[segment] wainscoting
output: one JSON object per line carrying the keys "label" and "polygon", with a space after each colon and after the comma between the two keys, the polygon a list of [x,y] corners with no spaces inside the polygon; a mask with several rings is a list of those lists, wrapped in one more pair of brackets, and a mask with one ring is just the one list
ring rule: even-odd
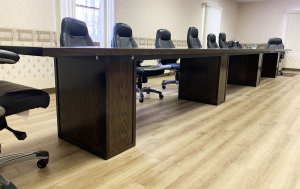
{"label": "wainscoting", "polygon": [[[17,63],[12,65],[8,64],[0,65],[0,74],[1,80],[4,80],[41,89],[50,88],[55,87],[54,70],[54,59],[50,57],[39,57],[23,55],[20,55],[20,61]],[[23,46],[46,47],[55,47],[56,37],[56,33],[52,31],[48,31],[26,30],[22,29],[0,28],[0,48],[1,50],[1,45],[6,46]]]}

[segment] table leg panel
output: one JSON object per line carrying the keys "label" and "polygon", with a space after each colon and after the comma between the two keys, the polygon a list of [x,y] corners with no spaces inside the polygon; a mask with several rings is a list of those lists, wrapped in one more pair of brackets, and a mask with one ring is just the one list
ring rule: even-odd
{"label": "table leg panel", "polygon": [[238,55],[230,56],[229,62],[228,79],[228,84],[242,85],[255,87],[259,85],[260,84],[260,80],[261,60],[261,55],[259,54],[251,54],[247,55]]}
{"label": "table leg panel", "polygon": [[98,153],[105,154],[106,126],[106,110],[105,101],[106,97],[105,88],[105,64],[101,64],[97,61],[93,60],[89,60],[68,58],[57,58],[56,61],[57,87],[57,93],[58,97],[57,106],[59,113],[58,127],[59,137],[80,145],[81,147],[94,153]]}
{"label": "table leg panel", "polygon": [[262,73],[261,74],[262,77],[276,78],[276,77],[278,73],[278,65],[280,57],[280,53],[267,53],[263,55]]}
{"label": "table leg panel", "polygon": [[134,146],[135,146],[135,85],[136,69],[133,62],[103,62],[90,58],[82,59],[61,57],[56,59],[55,63],[57,96],[58,129],[59,137],[104,159],[108,159]]}
{"label": "table leg panel", "polygon": [[136,94],[135,89],[135,83],[132,78],[136,76],[135,67],[133,62],[108,62],[106,67],[107,79],[107,99],[106,103],[107,109],[107,132],[108,154],[110,154],[125,147],[130,144],[134,144],[133,136],[133,132],[135,133],[133,126],[136,117],[135,112],[135,98]]}
{"label": "table leg panel", "polygon": [[185,58],[181,59],[180,66],[180,71],[179,94],[179,99],[194,101],[209,104],[218,105],[224,102],[226,93],[227,83],[228,57],[229,56],[218,56],[216,57],[209,57],[189,58]]}

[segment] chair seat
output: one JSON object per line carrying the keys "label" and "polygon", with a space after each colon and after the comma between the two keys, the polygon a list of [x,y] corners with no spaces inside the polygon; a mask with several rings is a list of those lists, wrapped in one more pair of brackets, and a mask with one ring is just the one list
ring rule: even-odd
{"label": "chair seat", "polygon": [[175,63],[173,64],[163,64],[165,65],[161,64],[159,65],[165,69],[172,70],[180,70],[180,64]]}
{"label": "chair seat", "polygon": [[140,66],[142,67],[137,67],[137,75],[140,76],[146,76],[144,77],[152,76],[156,76],[164,74],[164,68],[163,68],[159,66]]}
{"label": "chair seat", "polygon": [[44,108],[48,107],[50,98],[48,94],[46,92],[33,88],[17,84],[12,83],[7,81],[0,81],[0,106],[4,107],[5,111],[5,114],[0,117],[3,117],[8,116],[14,114],[25,111],[30,109],[39,108]]}

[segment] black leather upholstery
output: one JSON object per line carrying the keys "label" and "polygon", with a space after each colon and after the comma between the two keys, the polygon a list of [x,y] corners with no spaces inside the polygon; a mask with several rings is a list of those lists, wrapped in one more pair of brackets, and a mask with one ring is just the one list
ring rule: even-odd
{"label": "black leather upholstery", "polygon": [[164,69],[162,67],[158,66],[140,66],[142,67],[137,67],[137,75],[139,76],[148,77],[152,76],[156,76],[164,74]]}
{"label": "black leather upholstery", "polygon": [[[134,39],[132,35],[132,31],[131,27],[126,24],[122,23],[117,23],[114,25],[113,32],[113,37],[111,41],[111,47],[116,48],[138,48],[138,46]],[[161,75],[164,73],[164,69],[162,67],[158,66],[142,66],[139,64],[143,61],[138,61],[137,64],[137,75],[140,76],[146,77],[151,76],[156,76]]]}
{"label": "black leather upholstery", "polygon": [[8,116],[14,114],[25,111],[30,109],[39,108],[47,108],[49,104],[50,97],[49,96],[46,92],[40,90],[25,86],[16,84],[6,81],[0,81],[0,106],[4,107],[5,111],[5,113],[2,117]]}
{"label": "black leather upholstery", "polygon": [[[168,30],[164,29],[159,29],[158,31],[157,29],[156,40],[156,48],[175,48],[175,47],[171,39],[171,34]],[[178,59],[164,59],[162,60],[158,60],[158,61],[161,65],[163,67],[166,69],[178,69],[179,71],[180,65],[176,63]]]}
{"label": "black leather upholstery", "polygon": [[200,41],[198,37],[198,29],[195,27],[190,27],[188,31],[187,38],[188,49],[189,48],[202,48],[202,46]]}
{"label": "black leather upholstery", "polygon": [[111,47],[118,48],[137,48],[138,46],[132,36],[132,31],[131,27],[126,24],[122,23],[116,23],[113,30],[113,37],[111,41]]}
{"label": "black leather upholstery", "polygon": [[219,44],[220,48],[228,48],[228,45],[226,41],[226,34],[224,33],[220,33],[219,36]]}
{"label": "black leather upholstery", "polygon": [[216,41],[216,36],[215,35],[211,33],[212,34],[208,34],[207,39],[207,48],[219,48],[219,47]]}
{"label": "black leather upholstery", "polygon": [[171,34],[168,30],[164,29],[159,29],[158,31],[157,29],[156,42],[156,48],[175,48],[175,47],[171,39]]}
{"label": "black leather upholstery", "polygon": [[[37,108],[41,107],[44,108],[48,107],[50,98],[48,94],[45,92],[40,90],[25,86],[17,84],[12,83],[7,81],[0,81],[0,106],[2,106],[5,110],[5,114],[0,116],[3,117],[8,116],[14,114],[25,111],[30,109]],[[12,52],[1,50],[0,51],[0,59],[5,59],[9,60],[8,63],[15,62],[19,61],[19,56],[16,54]],[[7,63],[5,62],[0,62],[3,63]]]}
{"label": "black leather upholstery", "polygon": [[283,45],[282,40],[281,38],[273,38],[269,39],[269,40],[266,46],[265,45],[265,49],[284,49]]}
{"label": "black leather upholstery", "polygon": [[84,46],[95,46],[90,36],[89,37],[88,29],[85,23],[86,22],[83,22],[74,18],[68,17],[62,20],[61,26],[60,45],[61,47],[65,47]]}
{"label": "black leather upholstery", "polygon": [[18,54],[14,53],[9,51],[3,50],[0,49],[0,64],[13,64],[19,61],[20,58]]}

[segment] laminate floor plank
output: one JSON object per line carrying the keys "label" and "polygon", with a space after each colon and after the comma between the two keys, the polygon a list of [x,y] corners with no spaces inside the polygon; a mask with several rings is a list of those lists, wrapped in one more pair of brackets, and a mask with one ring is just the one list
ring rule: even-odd
{"label": "laminate floor plank", "polygon": [[225,103],[217,106],[182,100],[178,100],[178,86],[171,84],[165,90],[161,89],[161,81],[165,79],[173,79],[173,76],[149,79],[144,86],[163,91],[164,99],[160,100],[157,94],[145,95],[145,102],[141,104],[137,101],[136,114],[137,122],[137,139],[135,147],[107,161],[99,158],[85,151],[57,138],[56,105],[56,99],[55,94],[51,94],[50,106],[46,109],[38,109],[30,110],[29,122],[26,122],[16,115],[7,118],[9,126],[15,129],[27,132],[28,138],[24,141],[17,141],[9,131],[0,131],[0,137],[2,148],[2,155],[27,151],[48,150],[50,154],[50,161],[48,167],[42,170],[38,169],[34,160],[3,168],[0,172],[21,189],[84,188],[132,188],[137,189],[160,188],[186,188],[233,189],[237,188],[266,189],[295,189],[300,187],[300,73],[289,71],[283,73],[297,73],[295,77],[262,78],[260,86],[254,87],[228,85]]}

